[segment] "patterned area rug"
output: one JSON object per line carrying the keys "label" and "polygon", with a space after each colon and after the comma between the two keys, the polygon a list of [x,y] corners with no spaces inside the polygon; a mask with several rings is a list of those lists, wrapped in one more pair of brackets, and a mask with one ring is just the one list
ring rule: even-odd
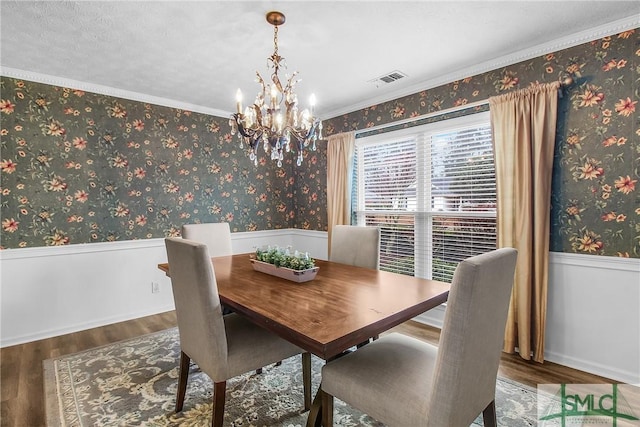
{"label": "patterned area rug", "polygon": [[[180,349],[177,328],[163,331],[74,354],[46,360],[44,364],[46,411],[48,426],[210,426],[211,414],[212,385],[210,379],[192,364],[183,412],[175,415],[174,410]],[[296,427],[305,425],[308,413],[303,411],[301,356],[284,360],[281,366],[268,366],[258,375],[254,372],[229,380],[227,384],[225,426],[273,426]],[[497,385],[496,403],[499,425],[513,427],[537,425],[536,390],[506,379],[499,379]],[[340,426],[382,426],[378,422],[335,399],[334,424]],[[313,394],[319,385],[322,360],[313,356],[312,360]],[[480,417],[473,425],[483,425]]]}

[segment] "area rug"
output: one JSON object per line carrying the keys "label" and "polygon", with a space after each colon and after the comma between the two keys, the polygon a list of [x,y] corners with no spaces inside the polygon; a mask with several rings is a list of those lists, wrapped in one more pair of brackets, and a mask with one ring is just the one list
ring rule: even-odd
{"label": "area rug", "polygon": [[[177,327],[167,330],[93,349],[44,361],[45,393],[47,422],[49,426],[206,426],[211,424],[212,382],[192,363],[183,411],[175,415],[174,411],[180,349]],[[241,427],[266,426],[300,427],[305,425],[308,413],[303,411],[303,400],[301,358],[297,356],[286,360],[279,366],[267,366],[260,375],[252,372],[227,381],[226,405],[224,419],[225,426]],[[513,427],[537,425],[536,390],[506,379],[499,379],[497,383],[496,402],[498,425]],[[382,426],[382,424],[336,399],[334,421],[336,426]],[[312,356],[312,382],[314,395],[319,385],[322,360]],[[483,425],[480,416],[473,425]]]}

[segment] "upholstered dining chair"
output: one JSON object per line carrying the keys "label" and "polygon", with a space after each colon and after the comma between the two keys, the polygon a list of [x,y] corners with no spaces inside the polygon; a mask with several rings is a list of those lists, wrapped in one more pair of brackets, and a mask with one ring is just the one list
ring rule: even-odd
{"label": "upholstered dining chair", "polygon": [[[232,248],[230,228],[229,223],[199,223],[195,224],[186,224],[182,225],[181,232],[183,238],[205,244],[211,257],[224,256],[233,255]],[[224,315],[234,312],[226,306],[222,305],[223,316]]]}
{"label": "upholstered dining chair", "polygon": [[331,237],[331,242],[329,260],[335,262],[373,269],[379,269],[380,237],[380,229],[377,227],[370,227],[343,225],[336,225],[332,228]]}
{"label": "upholstered dining chair", "polygon": [[257,326],[238,314],[222,315],[214,270],[206,245],[182,238],[166,238],[165,242],[169,265],[180,339],[181,353],[175,412],[180,412],[183,407],[191,359],[211,378],[214,384],[212,426],[219,427],[223,424],[225,400],[226,381],[233,377],[302,353],[304,400],[305,409],[309,409],[311,404],[311,356],[303,350],[263,328]]}
{"label": "upholstered dining chair", "polygon": [[183,238],[206,244],[211,257],[224,256],[232,255],[232,248],[230,228],[228,223],[201,223],[197,224],[186,224],[182,225],[181,232]]}
{"label": "upholstered dining chair", "polygon": [[[353,226],[349,225],[336,225],[332,227],[331,238],[331,242],[329,256],[329,261],[361,267],[373,269],[379,269],[380,247],[380,228],[376,227]],[[359,348],[369,343],[370,338],[357,345]],[[373,339],[378,339],[377,334]]]}
{"label": "upholstered dining chair", "polygon": [[481,412],[486,426],[496,426],[495,401],[496,380],[513,281],[517,251],[511,248],[504,248],[463,260],[457,267],[453,278],[438,347],[398,333],[391,333],[356,351],[326,364],[322,370],[321,394],[323,411],[322,417],[324,426],[332,426],[334,396],[390,426],[468,427]]}
{"label": "upholstered dining chair", "polygon": [[[232,247],[230,227],[228,223],[195,223],[193,224],[186,224],[182,225],[181,232],[183,238],[205,244],[211,257],[233,255]],[[222,307],[223,316],[234,312],[233,310],[223,304]],[[262,373],[262,368],[255,370],[258,374]],[[281,361],[277,361],[277,365],[281,366]]]}

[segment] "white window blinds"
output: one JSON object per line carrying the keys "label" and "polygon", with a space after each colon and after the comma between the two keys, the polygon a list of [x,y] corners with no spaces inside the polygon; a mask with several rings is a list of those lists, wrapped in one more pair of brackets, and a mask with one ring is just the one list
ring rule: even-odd
{"label": "white window blinds", "polygon": [[356,142],[356,182],[354,186],[356,205],[356,217],[359,225],[379,226],[382,234],[380,261],[381,269],[445,281],[450,281],[458,262],[470,256],[495,249],[495,174],[488,114],[478,114],[401,131],[361,139]]}

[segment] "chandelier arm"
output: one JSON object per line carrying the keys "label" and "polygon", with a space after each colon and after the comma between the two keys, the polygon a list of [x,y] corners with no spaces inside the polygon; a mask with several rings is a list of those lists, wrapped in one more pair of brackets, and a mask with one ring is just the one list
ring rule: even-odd
{"label": "chandelier arm", "polygon": [[261,108],[255,104],[254,104],[250,107],[253,108],[256,116],[256,121],[260,126],[262,123],[262,115]]}
{"label": "chandelier arm", "polygon": [[284,123],[290,126],[290,125],[293,121],[293,115],[292,108],[294,104],[289,102],[288,102],[285,97],[285,118]]}
{"label": "chandelier arm", "polygon": [[285,91],[293,91],[294,88],[296,83],[300,81],[299,80],[295,80],[294,82],[294,79],[298,73],[298,71],[294,71],[292,75],[289,78],[285,87]]}
{"label": "chandelier arm", "polygon": [[271,77],[272,82],[276,85],[276,87],[280,93],[284,94],[284,90],[278,75],[277,76],[277,72],[274,72]]}
{"label": "chandelier arm", "polygon": [[243,123],[243,118],[241,114],[235,113],[232,116],[237,125],[238,131],[242,136],[249,139],[250,144],[253,149],[255,143],[261,136],[262,132],[261,128],[251,129],[253,128],[246,128]]}
{"label": "chandelier arm", "polygon": [[310,141],[312,137],[316,134],[317,128],[319,124],[319,120],[315,120],[309,130],[304,134],[300,132],[304,129],[296,129],[289,125],[287,125],[284,129],[289,131],[291,135],[295,138],[297,142],[302,143],[307,142],[305,141]]}
{"label": "chandelier arm", "polygon": [[305,140],[305,136],[303,136],[300,132],[300,130],[298,130],[289,125],[288,125],[284,127],[284,131],[288,131],[293,138],[298,142],[303,141]]}
{"label": "chandelier arm", "polygon": [[261,92],[261,97],[259,94],[259,97],[262,103],[266,98],[266,85],[264,81],[264,80],[259,73],[259,72],[256,71],[257,80],[259,84],[260,84],[262,89]]}

